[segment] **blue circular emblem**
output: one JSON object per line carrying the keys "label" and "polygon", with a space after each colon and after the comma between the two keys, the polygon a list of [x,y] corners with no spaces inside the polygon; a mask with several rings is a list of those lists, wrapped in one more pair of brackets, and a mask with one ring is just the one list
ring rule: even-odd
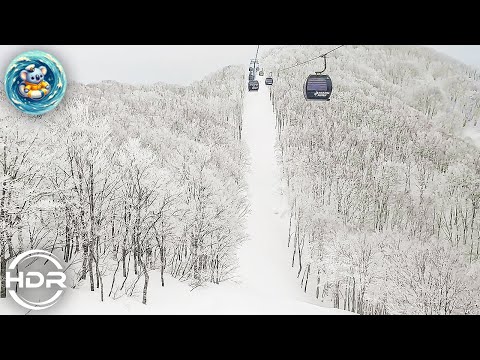
{"label": "blue circular emblem", "polygon": [[67,83],[64,69],[58,60],[51,55],[45,52],[37,50],[25,52],[17,56],[10,64],[7,69],[4,82],[5,86],[6,94],[10,101],[16,108],[25,113],[32,115],[41,115],[54,109],[61,101],[66,91]]}

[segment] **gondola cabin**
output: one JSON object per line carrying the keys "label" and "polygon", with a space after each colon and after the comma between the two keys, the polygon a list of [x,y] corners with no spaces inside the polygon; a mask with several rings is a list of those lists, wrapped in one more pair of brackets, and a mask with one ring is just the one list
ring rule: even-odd
{"label": "gondola cabin", "polygon": [[314,75],[309,75],[304,85],[304,95],[306,100],[319,101],[330,101],[330,97],[332,92],[332,80],[328,75],[316,74]]}
{"label": "gondola cabin", "polygon": [[273,85],[273,78],[271,77],[267,77],[265,80],[265,85],[269,85],[269,86]]}
{"label": "gondola cabin", "polygon": [[248,91],[258,91],[259,89],[259,82],[256,80],[252,80],[254,81],[249,81],[248,86]]}

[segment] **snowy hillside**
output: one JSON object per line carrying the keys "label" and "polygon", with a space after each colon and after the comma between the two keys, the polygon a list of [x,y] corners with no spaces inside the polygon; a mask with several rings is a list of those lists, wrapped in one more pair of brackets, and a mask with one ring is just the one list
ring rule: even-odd
{"label": "snowy hillside", "polygon": [[[276,76],[272,94],[277,120],[279,153],[292,216],[289,234],[291,250],[301,283],[310,273],[309,291],[325,302],[363,314],[376,313],[441,314],[478,312],[479,293],[480,215],[480,150],[465,136],[465,129],[476,126],[480,116],[480,72],[429,49],[411,46],[345,46],[328,57],[328,73],[333,81],[333,92],[330,103],[304,102],[302,87],[307,76],[323,68],[323,59],[284,72]],[[273,49],[260,61],[267,71],[276,74],[277,70],[316,57],[332,47],[326,46],[297,46]]]}
{"label": "snowy hillside", "polygon": [[[295,274],[289,270],[283,229],[287,224],[284,201],[279,192],[279,174],[275,159],[274,144],[275,140],[274,117],[266,87],[259,93],[244,95],[243,71],[239,68],[228,68],[186,88],[162,84],[138,87],[110,81],[88,86],[75,84],[67,99],[57,112],[39,119],[21,118],[7,107],[1,109],[5,115],[1,124],[7,135],[5,139],[7,159],[11,162],[12,154],[25,153],[30,167],[17,166],[21,174],[36,177],[30,212],[19,212],[20,218],[8,217],[4,257],[31,247],[54,249],[70,268],[71,287],[59,303],[41,314],[350,314],[346,312],[310,304],[295,281]],[[22,185],[11,196],[10,213],[14,203],[30,195],[31,185],[9,175],[8,184]],[[7,299],[0,302],[0,314],[22,314],[26,311]],[[24,146],[26,139],[35,145],[35,153]],[[246,218],[248,206],[253,209]]]}
{"label": "snowy hillside", "polygon": [[327,72],[334,82],[331,102],[306,102],[301,89],[307,76],[323,68],[322,58],[279,74],[278,70],[320,55],[332,46],[292,46],[271,49],[259,60],[266,74],[273,73],[274,86],[264,86],[264,77],[259,77],[259,92],[248,92],[244,66],[228,66],[187,87],[160,83],[139,86],[110,81],[93,84],[70,83],[64,100],[55,111],[39,117],[23,116],[9,105],[0,86],[0,314],[25,314],[25,310],[6,297],[5,269],[14,257],[32,248],[55,252],[67,268],[69,288],[57,306],[37,313],[57,314],[480,314],[480,72],[427,48],[412,46],[364,46],[348,45],[329,55]]}
{"label": "snowy hillside", "polygon": [[[68,95],[56,111],[40,117],[23,116],[7,103],[4,92],[0,93],[0,145],[1,157],[0,240],[2,265],[24,250],[34,248],[53,250],[68,265],[70,286],[76,288],[87,284],[98,298],[131,296],[140,288],[142,302],[148,302],[149,273],[158,269],[162,278],[154,280],[163,283],[163,273],[197,287],[209,282],[218,283],[232,277],[237,263],[236,250],[244,238],[244,218],[248,208],[245,192],[246,153],[241,138],[244,75],[242,67],[228,67],[189,87],[182,87],[158,84],[151,86],[134,86],[108,81],[92,85],[70,84]],[[2,280],[1,298],[6,297],[5,284]]]}

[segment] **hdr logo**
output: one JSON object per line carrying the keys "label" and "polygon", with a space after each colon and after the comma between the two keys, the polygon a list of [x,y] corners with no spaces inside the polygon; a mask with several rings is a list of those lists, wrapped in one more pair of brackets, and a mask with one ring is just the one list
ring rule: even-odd
{"label": "hdr logo", "polygon": [[[54,255],[49,252],[41,250],[31,250],[18,255],[9,266],[6,275],[6,287],[11,297],[20,305],[31,310],[41,310],[46,309],[54,305],[59,299],[63,293],[65,288],[66,276],[60,263]],[[32,271],[27,271],[29,267],[33,267]]]}

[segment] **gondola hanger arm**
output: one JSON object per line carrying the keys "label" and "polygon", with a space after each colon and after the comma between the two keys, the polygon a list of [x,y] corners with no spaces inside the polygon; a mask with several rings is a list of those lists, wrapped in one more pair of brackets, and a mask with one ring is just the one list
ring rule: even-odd
{"label": "gondola hanger arm", "polygon": [[324,68],[323,70],[319,72],[315,72],[317,76],[318,75],[319,75],[325,72],[327,67],[326,58],[326,56],[323,56],[324,60]]}

